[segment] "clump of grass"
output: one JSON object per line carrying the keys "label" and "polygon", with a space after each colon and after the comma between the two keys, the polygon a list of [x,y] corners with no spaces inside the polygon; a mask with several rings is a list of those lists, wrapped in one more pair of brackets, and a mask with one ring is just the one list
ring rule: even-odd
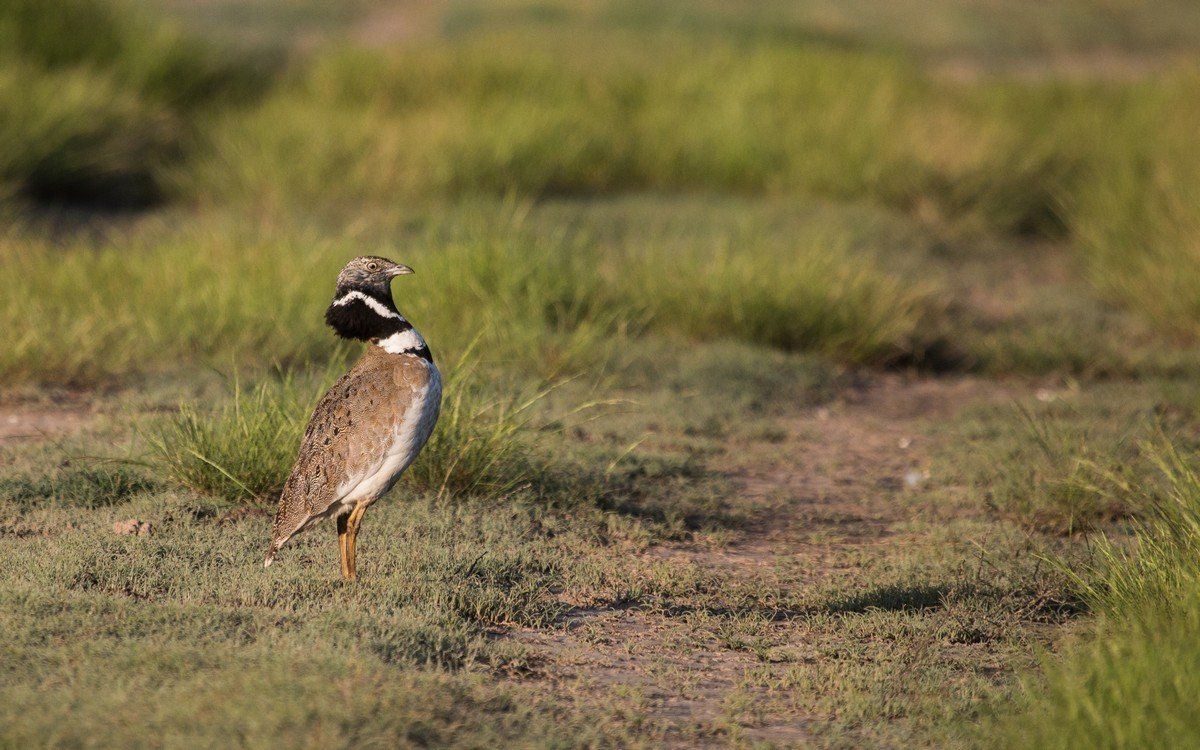
{"label": "clump of grass", "polygon": [[1102,615],[1102,621],[1086,641],[1075,643],[1062,662],[1047,664],[1048,681],[1033,688],[1019,708],[988,727],[989,746],[999,737],[1005,747],[1190,747],[1200,742],[1200,725],[1193,720],[1199,707],[1200,677],[1192,667],[1200,658],[1200,547],[1200,478],[1193,459],[1176,446],[1161,439],[1149,449],[1163,474],[1163,483],[1139,491],[1148,515],[1137,528],[1135,546],[1118,539],[1100,541],[1089,566],[1070,566],[1079,589],[1088,604]]}
{"label": "clump of grass", "polygon": [[1194,148],[1194,124],[1200,115],[1200,74],[1190,70],[1154,84],[1131,88],[1122,99],[1105,113],[1102,135],[1096,138],[1093,178],[1086,181],[1068,200],[1069,217],[1076,244],[1095,284],[1107,295],[1141,313],[1159,329],[1188,340],[1200,338],[1200,212],[1200,158]]}
{"label": "clump of grass", "polygon": [[1142,613],[1156,609],[1167,612],[1200,611],[1194,594],[1200,587],[1200,471],[1190,451],[1160,435],[1145,448],[1161,475],[1161,482],[1139,484],[1137,491],[1145,511],[1144,517],[1135,527],[1136,545],[1131,547],[1120,540],[1103,539],[1097,546],[1092,566],[1075,576],[1083,594],[1095,608],[1111,616],[1138,618]]}
{"label": "clump of grass", "polygon": [[528,436],[536,407],[547,391],[540,391],[529,397],[518,395],[496,396],[494,390],[487,389],[475,369],[476,365],[469,355],[465,355],[445,376],[443,401],[438,426],[415,463],[408,470],[405,481],[418,491],[454,496],[483,495],[501,497],[535,481],[544,469],[534,460]]}
{"label": "clump of grass", "polygon": [[45,70],[87,69],[106,71],[128,87],[161,103],[186,109],[228,100],[239,101],[262,90],[275,64],[267,58],[241,50],[222,48],[185,34],[173,26],[124,2],[108,0],[66,0],[51,5],[34,0],[7,0],[0,8],[0,49]]}
{"label": "clump of grass", "polygon": [[[331,378],[328,370],[315,387],[290,375],[248,386],[235,381],[230,401],[212,410],[189,404],[146,434],[152,459],[172,482],[191,490],[243,504],[268,504],[275,501],[295,460],[308,417]],[[534,480],[538,472],[528,439],[534,408],[545,394],[545,390],[528,397],[496,397],[477,374],[474,359],[468,354],[446,372],[442,408],[436,429],[414,465],[407,471],[401,484],[416,491],[450,497],[473,496],[503,496]]]}
{"label": "clump of grass", "polygon": [[266,381],[250,387],[234,382],[231,401],[210,411],[189,403],[183,405],[178,413],[147,434],[151,458],[169,480],[185,488],[237,503],[264,504],[271,503],[281,490],[296,456],[307,418],[316,402],[315,393],[300,388],[293,377]]}
{"label": "clump of grass", "polygon": [[[625,296],[643,301],[649,310],[653,327],[675,329],[695,338],[716,339],[729,338],[796,351],[816,351],[851,363],[888,365],[901,361],[920,361],[931,340],[937,313],[932,287],[885,273],[869,257],[852,255],[834,240],[795,247],[791,252],[773,253],[769,260],[756,253],[717,250],[708,256],[685,258],[648,253],[634,273],[622,277],[622,283],[632,288]],[[686,264],[687,274],[674,271]]]}

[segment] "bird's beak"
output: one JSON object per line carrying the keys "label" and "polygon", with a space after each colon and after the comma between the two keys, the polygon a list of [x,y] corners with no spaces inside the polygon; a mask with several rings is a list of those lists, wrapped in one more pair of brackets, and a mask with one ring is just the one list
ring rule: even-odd
{"label": "bird's beak", "polygon": [[390,270],[390,277],[393,278],[403,275],[409,275],[414,273],[413,269],[403,264],[396,264],[395,267]]}

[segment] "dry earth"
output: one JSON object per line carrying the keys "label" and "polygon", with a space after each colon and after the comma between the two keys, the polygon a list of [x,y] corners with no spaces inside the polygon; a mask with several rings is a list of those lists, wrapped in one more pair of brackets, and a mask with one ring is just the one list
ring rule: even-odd
{"label": "dry earth", "polygon": [[[907,549],[927,547],[938,532],[938,519],[980,514],[966,505],[945,509],[921,505],[920,488],[927,482],[930,448],[940,437],[932,426],[972,404],[1010,400],[1015,389],[975,378],[929,379],[890,375],[875,377],[831,406],[814,409],[785,423],[787,436],[771,456],[749,456],[737,472],[740,491],[756,509],[754,522],[731,543],[718,549],[660,545],[644,553],[648,561],[665,559],[722,576],[732,584],[820,589],[826,583],[856,579],[882,558],[903,557]],[[698,612],[692,617],[630,609],[576,610],[557,631],[526,630],[510,636],[532,648],[541,666],[529,680],[536,689],[560,702],[565,696],[583,706],[632,704],[647,719],[648,729],[673,746],[688,747],[762,742],[778,746],[807,745],[816,723],[828,720],[828,710],[808,710],[783,698],[790,680],[800,679],[804,666],[846,649],[849,632],[802,612],[772,611],[755,613],[765,625],[744,644],[715,627]],[[976,647],[934,643],[934,660],[962,660],[963,670],[1005,672],[985,643]],[[872,607],[871,599],[846,605],[851,612]],[[910,522],[917,511],[927,522]]]}

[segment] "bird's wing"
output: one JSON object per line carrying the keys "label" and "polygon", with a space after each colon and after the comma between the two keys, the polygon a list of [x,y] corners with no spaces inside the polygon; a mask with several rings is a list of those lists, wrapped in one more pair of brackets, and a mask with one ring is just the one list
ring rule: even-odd
{"label": "bird's wing", "polygon": [[377,469],[386,457],[394,439],[394,426],[401,422],[406,411],[413,406],[415,392],[423,385],[414,374],[415,357],[378,356],[369,346],[367,354],[323,396],[315,408],[304,435],[295,465],[284,486],[275,518],[272,536],[276,548],[315,518],[323,516],[365,477]]}

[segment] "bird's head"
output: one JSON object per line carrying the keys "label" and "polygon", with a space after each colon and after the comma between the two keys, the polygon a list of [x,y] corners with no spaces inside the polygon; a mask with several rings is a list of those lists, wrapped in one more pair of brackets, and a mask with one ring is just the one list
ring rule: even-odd
{"label": "bird's head", "polygon": [[381,257],[360,256],[347,263],[339,273],[334,298],[326,313],[326,321],[341,337],[362,340],[377,339],[410,329],[410,325],[398,311],[392,297],[390,283],[394,277],[413,273],[412,268]]}

